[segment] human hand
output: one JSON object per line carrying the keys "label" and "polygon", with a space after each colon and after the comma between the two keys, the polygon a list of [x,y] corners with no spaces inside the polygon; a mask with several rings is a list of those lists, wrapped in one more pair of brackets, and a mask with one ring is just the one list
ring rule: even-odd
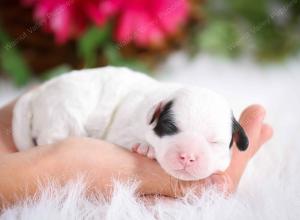
{"label": "human hand", "polygon": [[[87,138],[69,138],[53,145],[36,147],[7,157],[2,157],[2,163],[6,164],[6,168],[3,172],[2,176],[6,176],[1,183],[8,198],[16,189],[21,189],[23,184],[27,185],[34,194],[37,189],[37,182],[45,177],[46,180],[51,179],[55,179],[62,184],[76,177],[80,174],[85,174],[87,184],[90,191],[101,192],[108,196],[112,192],[113,182],[114,179],[124,182],[134,179],[140,181],[140,185],[138,189],[138,193],[143,195],[156,194],[173,197],[183,196],[189,189],[194,188],[200,192],[209,185],[213,184],[217,184],[224,188],[229,192],[235,191],[248,162],[263,144],[272,137],[272,129],[267,125],[263,123],[265,113],[262,107],[258,106],[251,106],[245,110],[241,117],[240,122],[248,135],[250,144],[246,152],[239,152],[235,146],[233,146],[233,154],[231,163],[227,170],[222,173],[214,174],[205,180],[195,181],[181,181],[170,176],[160,167],[158,163],[145,157],[130,152],[122,148],[103,141]],[[13,103],[0,110],[0,119],[11,119]],[[17,150],[12,148],[5,148],[7,143],[14,147],[11,135],[4,135],[0,133],[4,138],[1,144],[7,151],[13,152]],[[11,128],[11,121],[5,120],[6,130]],[[23,171],[11,176],[11,170],[21,170]],[[8,184],[7,186],[6,182],[14,182],[16,185]],[[24,191],[19,191],[20,196]]]}

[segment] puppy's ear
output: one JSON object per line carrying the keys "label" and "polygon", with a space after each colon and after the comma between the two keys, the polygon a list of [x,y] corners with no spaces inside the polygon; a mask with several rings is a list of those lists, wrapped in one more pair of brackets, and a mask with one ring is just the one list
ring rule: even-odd
{"label": "puppy's ear", "polygon": [[160,137],[168,135],[173,135],[179,132],[179,130],[176,125],[175,121],[175,117],[172,109],[173,105],[173,100],[166,102],[161,102],[156,105],[152,108],[148,114],[147,119],[148,124],[152,126],[153,127],[153,131]]}
{"label": "puppy's ear", "polygon": [[245,151],[248,147],[249,143],[248,138],[244,130],[238,122],[234,117],[233,115],[232,118],[232,137],[230,145],[230,149],[234,141],[235,142],[237,146],[240,151]]}
{"label": "puppy's ear", "polygon": [[150,111],[148,113],[147,118],[147,122],[149,125],[153,125],[155,126],[161,113],[163,109],[163,102],[159,102],[159,103],[152,107]]}

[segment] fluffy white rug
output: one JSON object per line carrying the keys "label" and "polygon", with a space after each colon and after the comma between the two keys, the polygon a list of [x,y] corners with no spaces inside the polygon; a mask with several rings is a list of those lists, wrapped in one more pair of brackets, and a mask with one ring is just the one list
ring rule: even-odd
{"label": "fluffy white rug", "polygon": [[[162,80],[170,80],[187,83],[210,88],[225,94],[232,104],[234,112],[238,115],[243,108],[252,103],[260,103],[266,107],[268,114],[267,121],[273,125],[275,131],[274,138],[257,155],[248,168],[243,178],[238,192],[231,199],[225,199],[212,191],[207,192],[203,197],[197,198],[190,195],[184,199],[172,202],[158,201],[153,205],[147,207],[140,200],[134,197],[135,183],[129,184],[116,183],[113,197],[110,202],[104,200],[100,195],[90,198],[84,197],[84,183],[81,179],[71,182],[63,188],[57,187],[53,184],[44,189],[42,196],[38,199],[24,202],[6,210],[0,215],[0,219],[107,219],[202,219],[206,220],[223,219],[296,219],[300,219],[300,175],[298,171],[300,167],[300,144],[298,143],[300,127],[300,70],[299,59],[290,60],[289,62],[278,65],[258,66],[247,59],[236,61],[223,60],[201,55],[190,62],[183,54],[176,54],[167,63],[160,68],[158,77]],[[2,82],[0,86],[0,105],[18,93]]]}

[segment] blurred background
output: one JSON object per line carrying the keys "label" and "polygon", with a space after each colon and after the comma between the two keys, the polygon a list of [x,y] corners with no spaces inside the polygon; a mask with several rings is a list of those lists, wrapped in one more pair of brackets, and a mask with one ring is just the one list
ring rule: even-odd
{"label": "blurred background", "polygon": [[[126,66],[142,71],[164,81],[172,81],[206,87],[221,93],[229,100],[236,117],[248,105],[255,103],[263,104],[267,111],[267,122],[273,126],[275,132],[272,141],[257,156],[254,163],[257,169],[249,167],[240,187],[248,190],[253,200],[245,203],[255,211],[273,203],[273,208],[265,209],[268,214],[287,211],[297,218],[293,213],[299,213],[299,176],[295,175],[300,165],[299,155],[300,103],[300,0],[185,0],[0,0],[0,106],[17,96],[34,84],[74,69],[78,69],[109,65]],[[268,196],[255,197],[263,192],[269,192]],[[269,180],[274,184],[274,188],[266,189],[272,184],[266,184]]]}
{"label": "blurred background", "polygon": [[0,0],[0,75],[3,87],[4,79],[21,88],[32,80],[44,80],[65,72],[69,70],[108,65],[126,66],[149,73],[156,72],[158,66],[162,65],[168,58],[179,51],[184,52],[191,61],[200,54],[207,54],[238,62],[241,57],[247,57],[259,65],[264,65],[272,63],[283,63],[292,58],[298,56],[300,47],[300,0],[234,0],[222,1],[212,0],[208,1],[200,0]]}

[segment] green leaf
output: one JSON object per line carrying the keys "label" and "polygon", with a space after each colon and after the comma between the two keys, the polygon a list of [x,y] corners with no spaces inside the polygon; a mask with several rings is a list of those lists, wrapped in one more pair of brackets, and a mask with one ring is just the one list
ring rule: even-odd
{"label": "green leaf", "polygon": [[12,77],[14,81],[17,86],[22,86],[26,84],[29,80],[31,75],[31,72],[28,67],[23,58],[16,49],[10,49],[10,51],[7,51],[1,50],[1,69],[11,77]]}
{"label": "green leaf", "polygon": [[0,47],[1,45],[0,54],[0,66],[2,70],[12,78],[17,86],[21,86],[26,84],[29,80],[31,75],[31,71],[21,54],[17,49],[15,45],[11,45],[12,42],[5,32],[0,28]]}
{"label": "green leaf", "polygon": [[9,44],[9,38],[6,34],[1,28],[0,26],[0,43],[1,47],[4,47],[8,42]]}
{"label": "green leaf", "polygon": [[[225,54],[229,51],[224,50],[224,45],[228,44],[230,38],[234,39],[238,35],[236,43],[232,43],[238,52],[242,49],[255,56],[260,61],[279,61],[285,59],[290,55],[299,54],[300,48],[299,32],[300,16],[300,1],[288,0],[273,0],[269,1],[255,0],[231,0],[227,1],[211,0],[204,5],[206,20],[206,25],[203,34],[199,34],[198,42],[201,47],[213,52]],[[234,35],[234,32],[239,33]],[[190,41],[193,43],[197,41]],[[232,28],[227,27],[232,26]]]}
{"label": "green leaf", "polygon": [[238,42],[239,37],[234,25],[228,22],[223,21],[219,20],[215,20],[208,23],[208,25],[199,33],[198,37],[197,42],[200,48],[206,51],[213,53],[222,54],[226,56],[234,56],[239,52],[240,46]]}
{"label": "green leaf", "polygon": [[119,48],[113,44],[111,44],[107,45],[104,49],[104,53],[108,61],[109,65],[117,65],[115,66],[119,65],[120,62],[122,62],[122,59]]}
{"label": "green leaf", "polygon": [[253,24],[257,24],[264,21],[269,18],[268,17],[268,1],[260,0],[229,0],[228,2],[227,0],[228,7],[237,15],[246,19],[252,23]]}
{"label": "green leaf", "polygon": [[110,25],[106,25],[101,28],[97,27],[92,27],[79,39],[78,44],[79,55],[84,58],[85,66],[88,67],[92,67],[96,65],[97,57],[97,50],[105,45],[110,38],[111,30],[111,29]]}

